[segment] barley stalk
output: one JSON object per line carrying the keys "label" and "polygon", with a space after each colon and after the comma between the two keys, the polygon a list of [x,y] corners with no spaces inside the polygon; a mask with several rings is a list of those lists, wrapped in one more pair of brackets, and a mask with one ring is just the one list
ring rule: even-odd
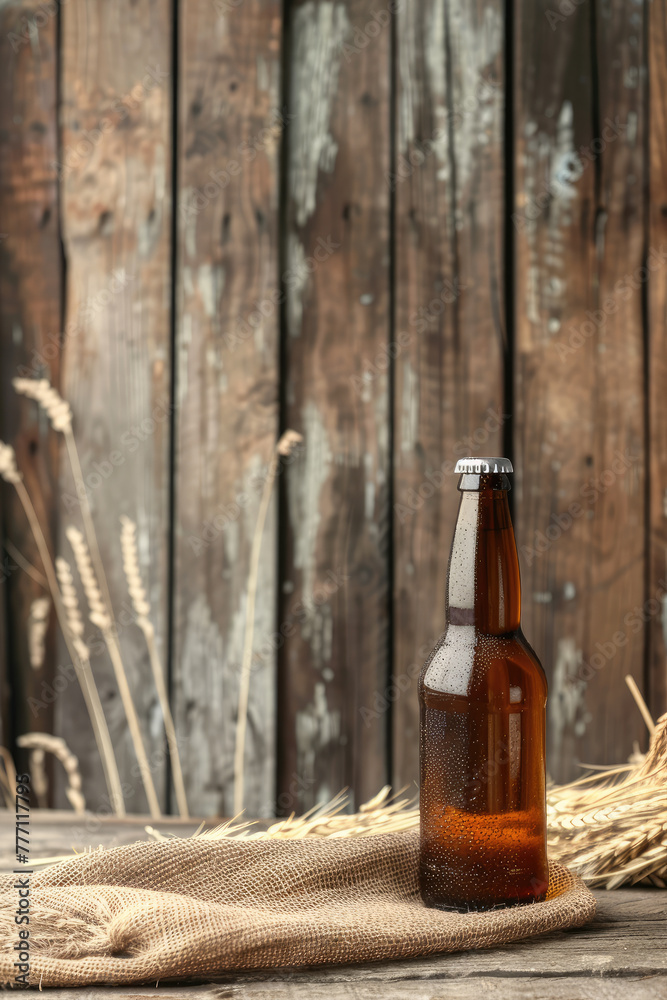
{"label": "barley stalk", "polygon": [[31,500],[16,465],[14,449],[0,441],[0,476],[14,486],[31,529],[43,567],[60,626],[82,690],[91,721],[95,738],[99,749],[113,807],[118,816],[125,814],[122,797],[119,793],[120,784],[113,750],[99,696],[92,674],[82,661],[75,640],[75,636],[70,630],[54,567],[45,538]]}
{"label": "barley stalk", "polygon": [[63,767],[67,776],[68,784],[66,795],[75,812],[80,814],[85,812],[85,801],[82,791],[82,785],[78,760],[61,737],[40,733],[30,733],[17,737],[17,745],[23,748],[51,753],[59,760]]}
{"label": "barley stalk", "polygon": [[110,656],[126,717],[130,734],[147,798],[151,817],[155,819],[162,816],[141,732],[139,721],[121,655],[112,617],[108,612],[106,603],[101,594],[86,542],[81,532],[73,526],[69,526],[66,530],[89,607],[89,618],[101,631]]}
{"label": "barley stalk", "polygon": [[260,501],[257,522],[252,541],[246,607],[244,643],[239,684],[239,694],[235,740],[234,769],[234,813],[238,815],[243,809],[244,785],[244,760],[254,629],[255,608],[259,571],[259,563],[262,539],[273,486],[281,456],[288,456],[297,444],[303,440],[301,435],[289,429],[279,439],[271,458]]}
{"label": "barley stalk", "polygon": [[124,569],[129,591],[137,617],[137,624],[142,631],[147,645],[152,673],[162,712],[169,751],[176,797],[179,813],[182,818],[189,818],[189,814],[177,738],[164,675],[157,650],[154,628],[149,618],[150,606],[143,585],[139,568],[136,540],[136,524],[129,518],[124,515],[121,519],[121,547]]}

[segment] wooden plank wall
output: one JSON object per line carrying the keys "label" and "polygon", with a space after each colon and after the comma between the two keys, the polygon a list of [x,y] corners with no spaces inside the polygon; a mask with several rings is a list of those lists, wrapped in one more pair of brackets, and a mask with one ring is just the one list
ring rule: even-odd
{"label": "wooden plank wall", "polygon": [[392,181],[395,192],[395,303],[394,510],[394,591],[393,600],[394,680],[385,700],[393,710],[393,774],[396,785],[413,784],[418,774],[418,673],[429,649],[442,630],[445,604],[446,567],[458,506],[457,479],[452,470],[457,458],[470,453],[502,454],[506,349],[503,253],[504,137],[504,4],[436,3],[403,6],[397,26],[396,95],[396,161]]}
{"label": "wooden plank wall", "polygon": [[[12,442],[51,547],[72,559],[64,530],[82,517],[66,455],[35,405],[12,395],[8,382],[15,373],[49,377],[73,406],[76,439],[116,614],[130,606],[118,540],[121,514],[138,522],[139,561],[173,706],[192,813],[225,815],[233,808],[233,759],[252,547],[264,482],[277,439],[290,428],[303,442],[280,467],[262,540],[244,767],[244,803],[249,813],[301,811],[349,786],[357,805],[385,784],[412,785],[418,776],[416,676],[443,620],[446,566],[458,498],[451,464],[462,454],[511,452],[517,470],[513,500],[523,577],[524,626],[549,675],[549,769],[558,781],[574,777],[579,764],[622,761],[645,734],[623,680],[631,672],[657,714],[667,706],[664,576],[667,570],[664,324],[667,310],[665,150],[665,3],[556,5],[549,0],[425,0],[377,5],[367,0],[150,0],[69,0],[61,5],[0,1],[0,227],[1,438]],[[89,804],[104,809],[99,764],[76,684],[28,719],[24,706],[68,663],[51,622],[42,667],[30,668],[26,624],[40,584],[18,569],[3,581],[13,702],[3,724],[63,733],[80,760]],[[126,618],[119,636],[161,805],[173,808],[162,723],[142,633]],[[147,807],[108,655],[91,628],[93,663],[131,810]],[[12,490],[2,488],[3,537],[35,565],[40,562]]]}
{"label": "wooden plank wall", "polygon": [[576,761],[598,762],[625,755],[644,734],[643,724],[628,702],[624,677],[629,672],[643,685],[645,629],[632,616],[645,600],[645,451],[641,266],[645,239],[643,213],[644,155],[643,21],[641,7],[620,5],[605,11],[584,4],[560,21],[547,18],[549,3],[520,5],[516,31],[517,85],[515,91],[516,178],[515,221],[516,270],[515,431],[517,468],[515,503],[517,532],[523,563],[524,627],[543,659],[551,685],[548,740],[553,777],[565,781],[577,773]]}
{"label": "wooden plank wall", "polygon": [[[0,4],[0,252],[0,370],[3,376],[0,397],[1,436],[13,445],[49,548],[53,551],[58,507],[58,443],[48,424],[29,401],[16,399],[10,380],[17,376],[41,377],[46,372],[55,386],[60,382],[61,356],[58,344],[62,310],[57,160],[58,146],[57,109],[58,52],[56,19],[47,17],[36,34],[29,29],[41,8],[38,2],[23,1]],[[34,603],[44,597],[43,587],[20,568],[23,561],[39,565],[36,546],[16,494],[6,489],[2,501],[4,539],[8,544],[1,553],[3,610],[13,627],[7,631],[5,649],[8,668],[2,683],[12,685],[12,710],[3,705],[4,721],[17,732],[54,730],[54,702],[43,694],[51,690],[56,658],[55,628],[50,624],[43,652],[31,666],[27,631]]]}
{"label": "wooden plank wall", "polygon": [[371,2],[315,3],[308,0],[293,7],[288,29],[292,44],[288,96],[291,119],[287,136],[284,247],[286,298],[284,421],[304,436],[303,455],[285,472],[285,557],[281,569],[281,620],[297,626],[281,650],[280,698],[283,735],[279,773],[280,794],[286,808],[307,808],[350,785],[357,803],[369,798],[385,783],[387,767],[387,720],[381,716],[364,726],[360,710],[388,685],[390,497],[389,434],[389,382],[387,368],[356,390],[365,365],[385,350],[390,336],[390,234],[389,191],[381,179],[390,170],[390,121],[391,17],[385,25],[373,20]]}
{"label": "wooden plank wall", "polygon": [[[183,738],[191,808],[202,815],[232,811],[234,744],[251,549],[264,478],[278,432],[278,256],[279,153],[284,120],[280,89],[281,41],[280,9],[275,0],[247,0],[237,9],[200,0],[182,6],[178,32],[179,104],[177,251],[176,378],[177,419],[175,449],[174,701],[178,728]],[[275,796],[275,650],[266,642],[274,629],[276,598],[276,519],[274,503],[263,540],[262,570],[254,619],[257,656],[253,663],[244,771],[246,808],[253,814],[272,814]]]}
{"label": "wooden plank wall", "polygon": [[[147,592],[159,650],[165,655],[168,554],[171,349],[170,343],[171,149],[172,66],[169,0],[121,0],[111,5],[101,0],[71,0],[61,11],[62,96],[61,173],[62,231],[67,272],[62,388],[73,409],[77,445],[119,630],[120,643],[160,801],[166,806],[166,774],[162,725],[143,636],[127,612],[131,607],[120,554],[120,516],[130,516],[137,524],[139,566]],[[92,664],[108,720],[129,811],[147,807],[107,650],[98,642],[93,649]],[[102,787],[89,728],[78,725],[84,716],[77,686],[71,685],[58,700],[56,725],[80,760],[89,787]],[[62,462],[61,487],[65,499],[61,513],[60,551],[71,561],[72,553],[63,531],[66,524],[80,525],[80,502],[66,462]]]}
{"label": "wooden plank wall", "polygon": [[[667,619],[665,615],[667,580],[667,271],[664,266],[653,272],[648,288],[647,305],[648,330],[646,363],[647,371],[648,417],[647,451],[649,495],[648,516],[649,543],[647,572],[649,599],[657,600],[659,605],[650,618],[648,629],[649,647],[647,685],[652,712],[656,715],[663,711],[667,702]],[[662,253],[667,248],[667,179],[664,153],[667,143],[667,7],[663,0],[653,0],[648,9],[649,114],[647,118],[649,200],[647,221],[649,246]]]}

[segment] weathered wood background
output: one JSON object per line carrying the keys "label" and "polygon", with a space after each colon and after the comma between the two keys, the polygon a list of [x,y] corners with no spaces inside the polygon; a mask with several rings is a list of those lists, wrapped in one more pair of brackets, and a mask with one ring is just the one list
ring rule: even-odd
{"label": "weathered wood background", "polygon": [[[625,760],[645,731],[623,680],[632,673],[655,714],[666,709],[667,549],[667,9],[665,1],[308,0],[280,5],[272,0],[0,0],[0,437],[13,445],[49,544],[70,557],[64,528],[81,520],[80,505],[60,440],[33,403],[13,395],[11,378],[48,376],[73,406],[77,442],[117,614],[129,605],[119,548],[119,517],[137,521],[140,565],[171,693],[192,813],[225,814],[232,809],[234,740],[251,549],[263,483],[277,438],[288,427],[303,434],[303,445],[280,468],[262,543],[245,766],[246,807],[254,814],[302,810],[350,785],[357,804],[391,781],[398,788],[416,781],[418,668],[442,627],[446,564],[458,498],[451,465],[460,454],[510,453],[517,469],[512,497],[522,565],[525,629],[549,675],[549,771],[559,781],[576,775],[579,764]],[[59,733],[79,757],[88,804],[103,808],[101,772],[78,686],[67,679],[67,655],[51,620],[41,665],[30,666],[27,628],[42,586],[22,565],[40,561],[13,489],[2,489],[1,742],[9,747],[28,729]],[[119,632],[163,808],[173,807],[161,719],[142,635],[131,622]],[[86,633],[131,810],[146,809],[113,672],[92,626]],[[51,801],[63,803],[59,770],[51,768]]]}

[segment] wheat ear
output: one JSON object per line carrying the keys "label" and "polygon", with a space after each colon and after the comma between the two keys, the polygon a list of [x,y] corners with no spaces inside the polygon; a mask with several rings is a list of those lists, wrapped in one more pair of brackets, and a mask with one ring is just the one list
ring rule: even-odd
{"label": "wheat ear", "polygon": [[75,812],[80,814],[85,812],[86,805],[82,790],[82,785],[78,760],[62,738],[42,733],[29,733],[18,737],[16,742],[19,747],[42,753],[47,752],[53,754],[62,764],[68,779],[68,786],[65,793]]}
{"label": "wheat ear", "polygon": [[77,448],[73,432],[71,408],[47,379],[13,378],[12,383],[16,392],[34,400],[44,409],[54,429],[63,434],[74,479],[80,501],[83,524],[93,566],[106,607],[107,614],[113,618],[112,603],[97,539]]}
{"label": "wheat ear", "polygon": [[137,624],[142,631],[146,642],[155,685],[163,716],[178,809],[181,818],[189,818],[189,813],[176,733],[164,675],[157,650],[154,628],[149,618],[150,607],[140,574],[136,541],[136,525],[129,517],[123,516],[121,520],[121,548],[124,570],[132,603],[137,614]]}
{"label": "wheat ear", "polygon": [[93,725],[94,734],[112,807],[117,815],[125,815],[121,781],[116,762],[111,738],[93,675],[88,647],[83,640],[84,627],[70,564],[62,557],[56,557],[56,571],[62,594],[62,599],[73,644],[79,660],[82,678],[81,685],[84,697]]}
{"label": "wheat ear", "polygon": [[234,789],[233,810],[236,817],[243,809],[244,787],[244,757],[254,630],[256,596],[258,581],[261,544],[273,486],[281,456],[288,456],[291,452],[303,439],[301,435],[289,429],[280,438],[273,452],[262,492],[255,531],[252,540],[246,609],[244,643],[240,676],[234,760]]}
{"label": "wheat ear", "polygon": [[[38,519],[31,500],[17,467],[13,448],[0,441],[0,477],[14,486],[21,503],[35,540],[60,626],[82,690],[101,757],[105,775],[109,776],[109,790],[113,807],[118,815],[125,815],[122,797],[115,790],[115,780],[111,777],[118,772],[106,722],[92,672],[87,671],[81,659],[74,635],[70,630],[67,616],[59,588],[54,566]],[[118,791],[121,781],[118,777]]]}
{"label": "wheat ear", "polygon": [[73,526],[69,526],[66,530],[89,607],[89,619],[101,630],[113,666],[139,768],[146,794],[151,818],[159,818],[161,814],[159,803],[141,733],[139,721],[124,666],[111,615],[107,611],[106,604],[101,594],[86,542],[81,532]]}
{"label": "wheat ear", "polygon": [[28,621],[28,640],[29,658],[32,669],[38,670],[42,667],[45,655],[45,638],[48,627],[51,600],[47,597],[43,596],[35,599],[31,603]]}

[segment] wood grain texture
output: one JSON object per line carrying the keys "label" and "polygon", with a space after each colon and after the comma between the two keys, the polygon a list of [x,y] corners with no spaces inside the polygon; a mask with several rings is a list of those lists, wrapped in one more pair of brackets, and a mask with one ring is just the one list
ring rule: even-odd
{"label": "wood grain texture", "polygon": [[[509,993],[518,1000],[629,1000],[663,1000],[667,995],[667,976],[652,974],[646,977],[616,978],[601,981],[593,975],[587,978],[534,976],[475,977],[445,984],[416,982],[340,985],[336,987],[289,982],[271,983],[245,983],[234,986],[222,987],[213,985],[160,987],[151,993],[145,988],[94,987],[86,991],[86,1000],[110,1000],[114,997],[136,1000],[194,1000],[201,997],[210,1000],[230,1000],[237,997],[250,997],[259,1000],[294,1000],[339,1000],[352,997],[356,1000],[455,1000],[474,1000],[482,994],[505,999]],[[55,1000],[74,1000],[81,995],[80,990],[56,989],[51,992]]]}
{"label": "wood grain texture", "polygon": [[592,9],[582,6],[554,20],[548,3],[520,4],[516,27],[515,149],[516,165],[516,324],[515,377],[516,524],[523,578],[525,632],[544,664],[549,680],[548,768],[556,781],[578,774],[577,761],[597,763],[625,759],[645,732],[625,690],[624,675],[630,671],[642,684],[643,624],[632,609],[643,605],[644,481],[643,380],[641,290],[633,275],[642,258],[642,171],[641,8]]}
{"label": "wood grain texture", "polygon": [[[647,385],[649,415],[647,448],[648,456],[649,516],[648,578],[650,595],[659,594],[660,612],[652,616],[648,628],[648,679],[651,711],[656,719],[667,707],[667,399],[667,269],[663,266],[653,272],[648,285],[648,326]],[[649,114],[647,123],[649,160],[649,191],[648,244],[662,253],[667,253],[667,177],[665,173],[664,158],[667,145],[667,8],[663,0],[653,0],[648,9]]]}
{"label": "wood grain texture", "polygon": [[[164,803],[166,790],[163,727],[143,636],[135,625],[121,561],[119,540],[120,518],[124,513],[137,522],[140,568],[151,605],[151,616],[163,662],[166,646],[166,607],[170,382],[171,74],[171,8],[167,0],[122,0],[111,5],[101,0],[72,0],[61,9],[62,79],[62,133],[58,167],[61,178],[63,243],[67,262],[67,308],[63,339],[63,389],[74,411],[74,430],[119,630],[119,639],[155,781]],[[145,809],[145,799],[113,674],[98,632],[89,624],[85,634],[93,653],[92,662],[113,739],[128,810]],[[103,806],[103,783],[90,732],[82,724],[84,713],[77,685],[70,683],[57,702],[57,727],[80,759],[89,807]],[[80,523],[80,501],[68,466],[62,466],[61,495],[64,522]],[[63,536],[60,550],[72,559],[68,543]]]}
{"label": "wood grain texture", "polygon": [[503,251],[504,4],[500,1],[444,4],[429,0],[422,4],[404,4],[398,17],[396,76],[397,150],[391,185],[395,193],[395,281],[394,546],[393,644],[394,650],[393,727],[393,782],[397,788],[418,780],[418,674],[426,655],[443,629],[447,567],[459,499],[453,467],[458,457],[469,454],[502,454],[503,369],[506,350]]}
{"label": "wood grain texture", "polygon": [[[325,800],[349,784],[356,805],[377,793],[387,778],[387,719],[383,715],[365,724],[362,709],[370,708],[388,685],[389,602],[388,587],[389,504],[388,380],[385,360],[389,337],[389,191],[383,179],[389,167],[389,105],[391,18],[387,10],[377,18],[369,0],[306,0],[290,10],[289,110],[292,115],[287,136],[287,196],[283,278],[286,294],[284,420],[304,436],[303,454],[285,472],[281,620],[288,634],[280,654],[279,808],[299,811]],[[365,367],[379,356],[377,375],[358,389]]]}
{"label": "wood grain texture", "polygon": [[[278,271],[278,159],[285,123],[280,94],[281,24],[277,0],[245,0],[242,4],[201,1],[181,5],[179,31],[179,154],[178,169],[177,360],[176,519],[174,593],[174,693],[177,727],[182,734],[191,810],[208,815],[232,812],[234,746],[251,548],[264,481],[278,434],[278,330],[280,309]],[[245,754],[245,806],[251,816],[273,814],[275,797],[275,629],[276,530],[275,507],[272,503],[263,539],[254,626],[254,648]]]}
{"label": "wood grain texture", "polygon": [[[56,526],[58,460],[56,439],[31,402],[17,399],[10,382],[16,375],[48,375],[57,386],[60,376],[59,333],[61,310],[61,267],[58,225],[58,184],[55,165],[57,142],[56,92],[58,61],[55,19],[43,17],[38,2],[7,2],[0,5],[0,267],[0,437],[14,446],[19,464],[51,550]],[[42,666],[31,668],[28,647],[28,624],[32,602],[45,593],[2,548],[0,598],[8,616],[5,649],[12,672],[13,700],[12,719],[14,731],[53,731],[53,707],[42,700],[42,686],[51,684],[55,655],[55,633],[50,625]],[[3,535],[31,562],[39,566],[39,556],[24,514],[13,490],[3,484]]]}

